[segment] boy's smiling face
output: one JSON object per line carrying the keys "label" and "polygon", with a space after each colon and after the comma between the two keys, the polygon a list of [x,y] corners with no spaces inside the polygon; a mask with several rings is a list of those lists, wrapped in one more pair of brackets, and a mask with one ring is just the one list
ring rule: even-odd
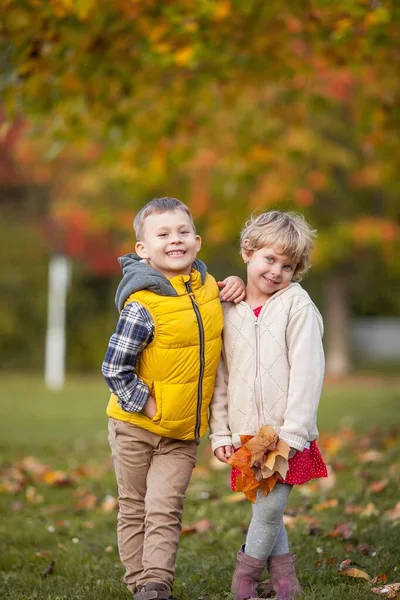
{"label": "boy's smiling face", "polygon": [[142,240],[136,242],[136,251],[139,256],[148,260],[148,264],[167,277],[171,278],[177,275],[190,274],[192,265],[201,246],[201,237],[196,235],[190,217],[182,210],[178,209],[173,211],[151,214],[145,218]]}
{"label": "boy's smiling face", "polygon": [[288,286],[291,282],[296,270],[296,265],[291,258],[281,253],[280,248],[265,247],[251,251],[242,248],[242,256],[247,266],[247,297],[250,301],[254,300],[259,305],[263,304],[268,298],[278,291],[283,289]]}

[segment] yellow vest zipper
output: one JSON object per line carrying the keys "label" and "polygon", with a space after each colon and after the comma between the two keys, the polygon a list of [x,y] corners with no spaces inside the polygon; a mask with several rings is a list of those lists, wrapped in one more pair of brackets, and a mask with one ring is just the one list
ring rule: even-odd
{"label": "yellow vest zipper", "polygon": [[204,350],[205,346],[204,329],[199,308],[189,281],[184,283],[191,300],[198,324],[200,344],[200,368],[198,386],[197,402],[196,421],[194,433],[195,439],[198,443],[200,436],[201,412],[203,389],[203,380],[205,364]]}

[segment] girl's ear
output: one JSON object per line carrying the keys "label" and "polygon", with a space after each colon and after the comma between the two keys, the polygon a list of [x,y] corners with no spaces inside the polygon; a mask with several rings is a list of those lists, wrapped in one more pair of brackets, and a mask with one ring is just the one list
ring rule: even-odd
{"label": "girl's ear", "polygon": [[248,262],[251,256],[253,251],[245,247],[248,246],[249,240],[245,239],[243,243],[243,245],[241,249],[241,255],[245,264]]}

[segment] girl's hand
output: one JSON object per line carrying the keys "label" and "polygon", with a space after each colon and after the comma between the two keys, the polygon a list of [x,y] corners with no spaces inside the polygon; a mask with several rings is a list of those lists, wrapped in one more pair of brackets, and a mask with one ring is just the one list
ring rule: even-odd
{"label": "girl's hand", "polygon": [[230,446],[222,446],[216,449],[214,452],[215,455],[218,460],[224,463],[227,463],[229,458],[232,456],[233,452],[233,448],[229,445]]}
{"label": "girl's hand", "polygon": [[238,303],[242,301],[246,296],[246,290],[245,285],[242,279],[236,276],[230,276],[221,281],[217,282],[218,286],[221,290],[220,297],[222,301]]}
{"label": "girl's hand", "polygon": [[155,399],[151,396],[149,394],[149,396],[142,410],[142,411],[149,419],[153,419],[156,413],[157,409],[156,403]]}
{"label": "girl's hand", "polygon": [[294,457],[297,452],[297,450],[296,449],[291,447],[289,453],[288,458],[290,459]]}

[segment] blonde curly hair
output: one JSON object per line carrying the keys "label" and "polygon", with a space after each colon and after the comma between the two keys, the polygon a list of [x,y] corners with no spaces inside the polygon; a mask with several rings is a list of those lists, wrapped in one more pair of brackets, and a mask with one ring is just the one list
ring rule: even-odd
{"label": "blonde curly hair", "polygon": [[268,246],[276,248],[297,264],[292,281],[300,281],[310,267],[309,255],[314,243],[316,232],[307,222],[302,214],[291,212],[284,212],[276,210],[252,216],[243,227],[240,238],[241,249],[250,252]]}

